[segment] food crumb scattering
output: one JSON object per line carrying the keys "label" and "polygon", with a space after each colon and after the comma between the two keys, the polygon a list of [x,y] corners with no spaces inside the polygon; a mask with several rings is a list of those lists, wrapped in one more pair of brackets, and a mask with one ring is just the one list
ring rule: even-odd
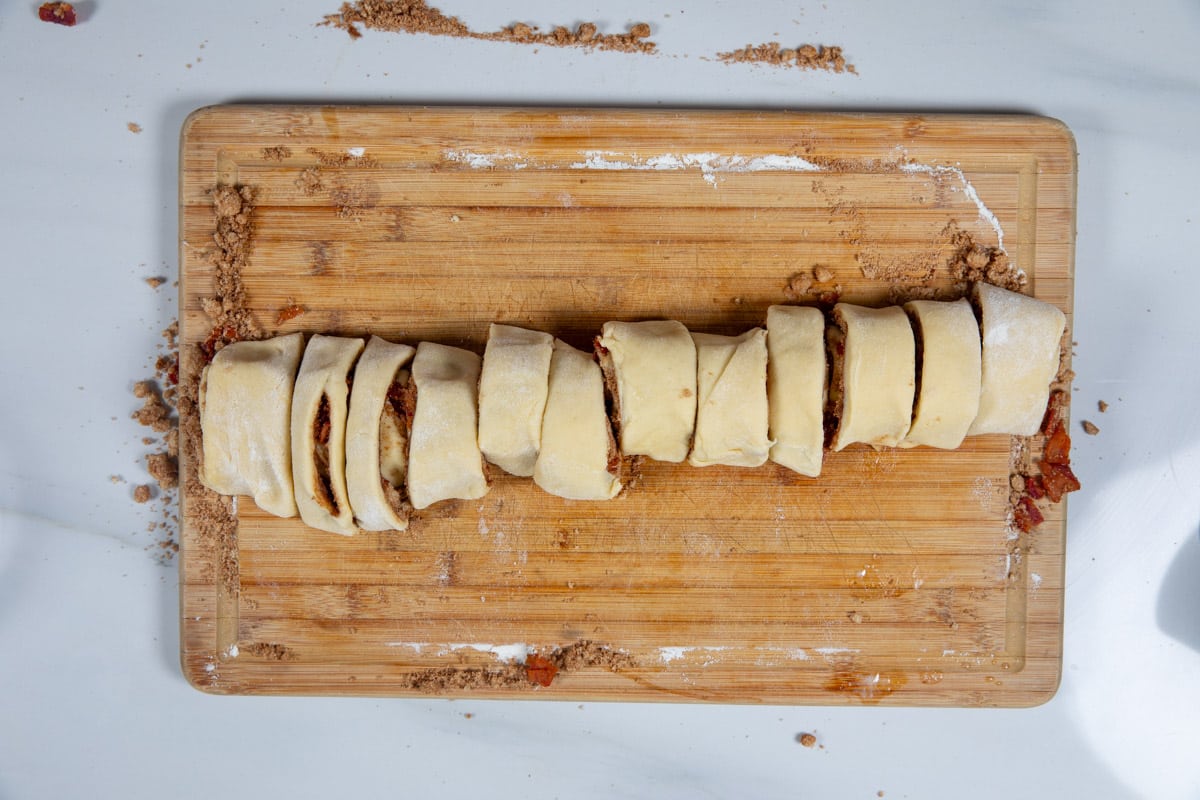
{"label": "food crumb scattering", "polygon": [[135,487],[133,491],[133,498],[136,503],[143,504],[149,501],[152,497],[152,491],[149,485],[142,484]]}
{"label": "food crumb scattering", "polygon": [[1098,434],[1100,430],[1095,424],[1088,420],[1083,420],[1081,425],[1085,433],[1093,436]]}
{"label": "food crumb scattering", "polygon": [[809,732],[805,732],[798,735],[797,740],[801,745],[807,748],[812,748],[817,742],[815,735]]}
{"label": "food crumb scattering", "polygon": [[855,66],[845,60],[842,47],[806,44],[796,48],[784,48],[776,41],[756,45],[748,44],[741,49],[718,53],[718,58],[725,63],[760,63],[780,67],[792,67],[807,70],[819,69],[839,73],[846,72],[857,74]]}
{"label": "food crumb scattering", "polygon": [[73,26],[77,24],[77,14],[72,4],[67,2],[48,2],[41,5],[38,10],[38,17],[42,21],[65,26]]}

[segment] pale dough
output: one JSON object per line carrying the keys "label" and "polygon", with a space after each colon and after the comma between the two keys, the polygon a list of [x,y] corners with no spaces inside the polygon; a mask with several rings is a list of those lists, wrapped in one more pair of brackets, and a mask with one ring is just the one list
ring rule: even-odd
{"label": "pale dough", "polygon": [[915,300],[904,305],[921,346],[917,398],[911,428],[900,446],[911,447],[922,445],[945,449],[954,449],[960,446],[978,410],[981,381],[981,355],[979,327],[970,303],[965,298],[950,302]]}
{"label": "pale dough", "polygon": [[824,411],[827,381],[824,316],[819,309],[800,306],[770,306],[767,315],[769,435],[774,442],[769,453],[771,460],[805,476],[818,477],[821,471],[824,439]]}
{"label": "pale dough", "polygon": [[[364,346],[362,339],[314,335],[308,342],[296,381],[292,405],[291,434],[296,502],[305,525],[329,532],[350,536],[357,531],[346,487],[346,425],[348,409],[348,376]],[[330,430],[327,447],[319,445],[315,432],[315,425],[323,396],[328,402]],[[317,456],[319,448],[325,453],[327,463]]]}
{"label": "pale dough", "polygon": [[608,353],[616,379],[621,452],[625,455],[643,455],[665,462],[681,462],[688,456],[694,431],[696,412],[696,351],[691,335],[678,321],[647,321],[643,322],[605,322],[598,344]]}
{"label": "pale dough", "polygon": [[543,413],[546,405],[553,338],[548,334],[500,324],[491,324],[484,356],[479,387],[479,447],[486,459],[514,476],[532,476],[540,445]]}
{"label": "pale dough", "polygon": [[412,380],[416,388],[416,406],[411,432],[407,481],[410,500],[414,508],[423,509],[436,502],[448,499],[477,499],[484,496],[489,488],[478,443],[476,393],[481,370],[481,359],[477,354],[458,348],[422,341],[418,347],[412,368]]}
{"label": "pale dough", "polygon": [[403,487],[406,468],[406,444],[403,422],[398,420],[387,399],[389,390],[394,382],[407,383],[408,373],[404,368],[416,352],[412,346],[392,343],[372,335],[356,366],[347,422],[346,445],[346,482],[349,501],[359,528],[366,530],[406,530],[408,523],[407,513],[393,505],[384,489],[384,480],[393,486],[393,499]]}
{"label": "pale dough", "polygon": [[982,379],[978,413],[967,435],[995,433],[1027,436],[1038,432],[1048,404],[1050,387],[1059,369],[1061,341],[1066,321],[1065,315],[1056,306],[985,283],[977,283],[973,290],[973,299],[979,311],[982,334]]}
{"label": "pale dough", "polygon": [[830,340],[836,342],[844,333],[842,362],[840,366],[841,385],[830,390],[840,389],[841,401],[838,427],[831,448],[837,452],[851,444],[860,442],[876,446],[895,446],[905,437],[911,424],[915,384],[915,346],[913,333],[906,312],[898,306],[875,309],[838,302],[833,311],[834,329]]}
{"label": "pale dough", "polygon": [[603,376],[592,355],[575,349],[557,339],[554,343],[549,375],[549,388],[541,432],[541,448],[533,470],[533,481],[550,494],[574,500],[609,500],[621,491],[621,481],[608,467],[615,460],[616,447],[605,407]]}
{"label": "pale dough", "polygon": [[218,352],[202,373],[199,400],[202,437],[201,482],[210,489],[223,495],[249,495],[260,508],[279,517],[294,517],[298,513],[293,488],[290,419],[294,381],[304,345],[302,334],[297,333],[263,341],[249,341],[230,344]]}
{"label": "pale dough", "polygon": [[738,336],[724,336],[693,332],[697,356],[697,411],[694,439],[687,463],[698,467],[718,464],[747,467],[758,467],[765,463],[772,443],[768,437],[767,352],[767,331],[757,327]]}

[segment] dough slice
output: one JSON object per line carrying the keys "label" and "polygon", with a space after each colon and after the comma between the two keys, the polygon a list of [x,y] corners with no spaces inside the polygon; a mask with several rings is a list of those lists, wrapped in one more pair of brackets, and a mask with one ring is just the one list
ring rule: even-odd
{"label": "dough slice", "polygon": [[981,374],[981,356],[979,327],[969,302],[965,298],[950,302],[915,300],[905,304],[916,339],[918,359],[917,399],[911,426],[900,447],[912,447],[922,445],[951,450],[960,446],[978,410]]}
{"label": "dough slice", "polygon": [[623,487],[618,475],[620,460],[605,407],[603,374],[591,354],[579,351],[560,341],[555,340],[549,374],[549,388],[541,434],[541,448],[533,470],[533,481],[550,494],[574,500],[607,500],[616,496]]}
{"label": "dough slice", "polygon": [[428,342],[420,342],[412,366],[412,384],[415,391],[415,410],[410,436],[407,482],[410,500],[414,508],[423,509],[436,502],[448,499],[478,499],[486,494],[489,487],[477,438],[477,388],[481,370],[481,359],[477,354],[461,349]]}
{"label": "dough slice", "polygon": [[665,462],[681,462],[688,456],[694,431],[696,412],[696,350],[691,336],[685,327],[677,321],[647,321],[643,322],[609,322],[604,324],[597,348],[602,368],[611,373],[610,387],[615,386],[613,405],[618,422],[621,453],[627,456],[644,455]]}
{"label": "dough slice", "polygon": [[297,333],[262,341],[249,341],[230,344],[218,352],[202,373],[199,400],[202,435],[202,461],[199,472],[200,481],[210,489],[224,495],[249,495],[260,508],[279,517],[294,517],[298,513],[293,488],[290,419],[294,382],[304,345],[302,334]]}
{"label": "dough slice", "polygon": [[819,309],[799,306],[770,306],[767,316],[769,435],[774,442],[769,453],[771,460],[808,477],[819,477],[822,466],[827,375],[824,315]]}
{"label": "dough slice", "polygon": [[302,521],[311,527],[337,534],[350,535],[355,534],[354,516],[346,488],[346,429],[350,373],[365,344],[361,339],[314,335],[308,342],[296,381],[292,404],[291,434],[296,501]]}
{"label": "dough slice", "polygon": [[899,306],[874,309],[839,302],[832,310],[833,324],[826,330],[833,370],[830,386],[830,404],[838,422],[832,445],[832,450],[839,451],[851,444],[861,442],[876,446],[895,446],[905,437],[911,424],[915,385],[915,346],[913,333],[906,312]]}
{"label": "dough slice", "polygon": [[768,437],[767,352],[766,329],[756,328],[737,336],[724,336],[693,332],[697,356],[697,412],[694,438],[688,464],[699,467],[717,464],[748,467],[757,467],[765,463],[772,443]]}
{"label": "dough slice", "polygon": [[479,447],[486,459],[511,474],[526,477],[532,475],[540,447],[543,415],[547,401],[548,381],[554,339],[549,334],[492,323],[484,356],[479,387]]}
{"label": "dough slice", "polygon": [[972,297],[979,314],[982,336],[982,378],[978,414],[971,425],[967,435],[995,433],[1027,436],[1038,432],[1049,401],[1050,385],[1059,370],[1061,341],[1066,322],[1065,315],[1057,307],[1028,296],[984,283],[974,285]]}
{"label": "dough slice", "polygon": [[405,493],[405,477],[407,462],[407,428],[401,407],[401,392],[408,383],[409,373],[405,368],[416,350],[406,344],[397,344],[372,336],[357,363],[350,399],[346,438],[346,481],[348,498],[359,528],[374,531],[407,529],[410,508]]}

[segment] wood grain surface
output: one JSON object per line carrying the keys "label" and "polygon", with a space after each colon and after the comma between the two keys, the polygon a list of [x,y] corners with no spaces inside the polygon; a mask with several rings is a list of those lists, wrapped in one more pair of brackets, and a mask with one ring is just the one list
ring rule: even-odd
{"label": "wood grain surface", "polygon": [[[266,515],[241,497],[236,536],[219,542],[200,527],[185,499],[181,557],[181,663],[194,686],[221,693],[423,695],[756,703],[1029,706],[1053,696],[1061,672],[1065,503],[1032,535],[1017,534],[1007,524],[1012,438],[985,435],[955,451],[850,449],[827,455],[823,476],[809,480],[774,465],[750,469],[645,463],[639,486],[610,503],[569,502],[495,470],[492,492],[481,501],[442,504],[416,515],[408,532],[339,537]],[[265,329],[381,336],[414,344],[425,339],[482,350],[490,321],[542,329],[584,347],[607,319],[674,318],[702,332],[735,333],[762,322],[771,303],[816,301],[785,292],[789,277],[823,264],[846,301],[882,306],[901,284],[951,287],[952,230],[1004,251],[1029,277],[1028,291],[1071,314],[1076,180],[1074,140],[1061,123],[1036,117],[486,108],[225,106],[198,110],[182,131],[180,185],[181,330],[184,346],[204,341],[212,325],[200,309],[213,284],[211,188],[225,182],[254,188],[254,245],[244,276],[250,307]],[[546,688],[505,659],[526,648],[564,667]],[[276,326],[277,311],[293,303],[307,313]]]}

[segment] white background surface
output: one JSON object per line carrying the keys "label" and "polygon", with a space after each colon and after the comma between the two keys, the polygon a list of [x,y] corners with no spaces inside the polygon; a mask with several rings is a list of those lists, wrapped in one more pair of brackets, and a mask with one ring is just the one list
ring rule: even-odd
{"label": "white background surface", "polygon": [[[648,20],[663,53],[649,57],[367,32],[360,41],[314,24],[336,3],[140,3],[97,0],[74,30],[39,23],[30,2],[0,4],[0,229],[3,233],[0,363],[0,798],[296,795],[558,797],[876,797],[1200,797],[1200,428],[1194,415],[1200,390],[1199,264],[1200,3],[761,2],[592,3],[532,0],[506,8],[476,0],[445,0],[442,9],[485,31],[520,20],[547,25],[595,19],[608,32]],[[176,274],[177,133],[187,112],[208,103],[248,100],[592,104],[884,110],[1019,110],[1059,117],[1074,130],[1079,152],[1074,419],[1092,418],[1103,430],[1097,438],[1076,433],[1074,459],[1086,489],[1070,499],[1064,675],[1059,695],[1044,707],[1019,711],[633,705],[477,701],[223,698],[203,695],[185,684],[177,665],[177,573],[154,558],[151,509],[131,503],[131,487],[146,479],[131,383],[149,375],[159,331],[176,315],[172,288],[151,290],[143,277]],[[702,56],[773,39],[842,45],[859,76],[720,64]],[[795,736],[814,730],[825,749],[800,747]]]}

